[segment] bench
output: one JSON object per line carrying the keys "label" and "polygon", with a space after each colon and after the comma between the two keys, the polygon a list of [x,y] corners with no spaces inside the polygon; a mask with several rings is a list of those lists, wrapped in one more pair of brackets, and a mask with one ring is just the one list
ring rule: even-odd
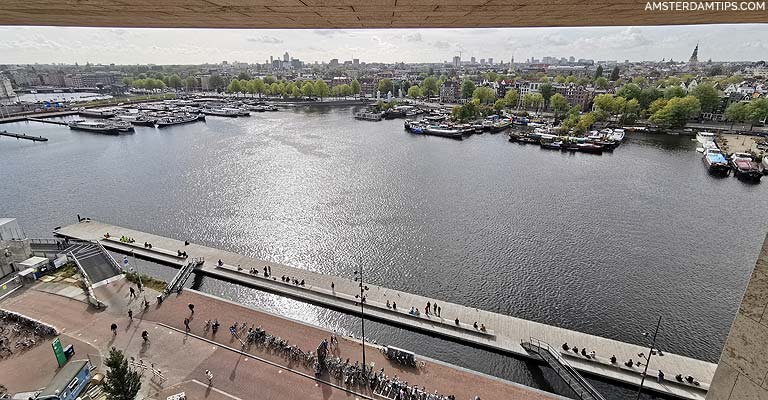
{"label": "bench", "polygon": [[[616,364],[612,364],[609,359],[602,359],[596,356],[589,358],[571,351],[559,350],[561,355],[569,358],[573,358],[581,361],[585,361],[611,367],[621,371],[635,373],[642,377],[644,368],[633,367],[629,367],[624,364],[624,361],[617,360]],[[686,381],[680,382],[675,379],[674,375],[665,374],[664,381],[666,383],[670,383],[686,387],[704,390],[709,390],[709,385],[705,383],[699,382],[699,385],[695,385],[687,382]],[[653,375],[647,375],[646,378],[651,377],[655,380],[657,375]]]}
{"label": "bench", "polygon": [[110,236],[110,237],[102,239],[110,242],[120,244],[129,247],[142,250],[156,253],[182,260],[186,259],[187,257],[179,256],[177,251],[173,251],[152,246],[152,248],[145,247],[143,243],[134,242],[132,243],[122,241],[117,237]]}
{"label": "bench", "polygon": [[[411,318],[429,321],[444,327],[471,333],[489,338],[495,338],[495,334],[493,330],[488,329],[484,332],[479,329],[475,329],[473,325],[462,322],[457,326],[453,320],[445,319],[431,315],[422,314],[416,315],[410,314],[406,309],[393,309],[386,306],[385,304],[374,301],[366,301],[366,305],[380,311],[405,315]],[[322,288],[317,288],[310,285],[301,286],[281,281],[279,282],[294,287],[307,290],[336,298],[340,298],[352,302],[360,301],[352,295],[332,291]],[[265,279],[269,281],[276,281],[276,277],[269,278],[265,277],[259,273],[253,274],[249,273],[250,267],[242,268],[239,270],[234,266],[227,264],[219,266],[217,262],[216,267],[247,276],[249,277]]]}

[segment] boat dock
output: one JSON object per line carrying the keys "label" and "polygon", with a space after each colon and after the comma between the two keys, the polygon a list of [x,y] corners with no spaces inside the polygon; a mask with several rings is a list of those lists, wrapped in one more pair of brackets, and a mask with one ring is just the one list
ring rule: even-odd
{"label": "boat dock", "polygon": [[68,123],[63,121],[47,120],[49,119],[35,118],[30,117],[25,120],[29,121],[45,123],[68,126]]}
{"label": "boat dock", "polygon": [[4,130],[0,132],[0,136],[5,136],[14,138],[19,139],[24,139],[39,142],[43,142],[48,141],[48,138],[47,138],[40,136],[32,136],[24,134],[20,134],[8,132]]}
{"label": "boat dock", "polygon": [[[529,351],[532,343],[547,343],[557,352],[556,357],[565,360],[569,366],[585,374],[637,387],[641,382],[643,366],[626,367],[623,363],[630,358],[637,361],[639,353],[648,354],[648,346],[640,346],[465,306],[379,286],[367,282],[365,315],[370,319],[462,343],[516,356],[541,360],[539,355]],[[57,229],[54,235],[74,239],[98,241],[106,248],[125,253],[133,252],[136,256],[178,268],[188,265],[188,259],[205,259],[204,263],[197,268],[196,273],[269,292],[358,316],[361,308],[356,302],[355,293],[359,293],[359,284],[351,279],[314,272],[248,257],[234,253],[165,237],[95,221],[88,220]],[[704,400],[716,368],[716,364],[665,352],[652,358],[644,384],[644,389],[683,399]],[[407,311],[413,306],[423,311],[427,301],[440,304],[441,315],[412,315]],[[573,352],[562,350],[561,345],[566,342],[570,345],[596,352],[596,358],[587,358]],[[674,381],[677,374],[693,376],[700,385]],[[304,281],[304,286],[285,282],[277,278],[285,275]],[[659,384],[656,378],[658,370],[662,370],[667,378]],[[272,275],[266,278],[262,271],[267,265],[272,269]],[[135,239],[133,243],[122,242],[119,238],[124,235]],[[484,332],[473,327],[474,321],[488,328]],[[398,304],[396,310],[386,306],[387,302]],[[618,359],[614,365],[608,360],[613,354]],[[152,244],[152,249],[144,248],[144,241]],[[258,274],[250,274],[250,268],[255,268]],[[185,252],[187,257],[179,256],[179,251]],[[223,265],[216,265],[222,259]]]}

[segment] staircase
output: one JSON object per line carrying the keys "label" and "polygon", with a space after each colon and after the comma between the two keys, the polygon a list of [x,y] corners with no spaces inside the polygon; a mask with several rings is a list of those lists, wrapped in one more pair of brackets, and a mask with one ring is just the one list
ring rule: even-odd
{"label": "staircase", "polygon": [[522,342],[521,345],[526,351],[537,355],[551,367],[576,394],[581,400],[605,400],[605,398],[584,379],[560,354],[557,350],[545,342],[535,338],[530,338],[530,342]]}
{"label": "staircase", "polygon": [[204,259],[200,258],[192,258],[186,265],[179,269],[178,273],[175,276],[167,285],[164,291],[164,297],[174,292],[180,292],[186,282],[192,273],[196,268],[204,263]]}

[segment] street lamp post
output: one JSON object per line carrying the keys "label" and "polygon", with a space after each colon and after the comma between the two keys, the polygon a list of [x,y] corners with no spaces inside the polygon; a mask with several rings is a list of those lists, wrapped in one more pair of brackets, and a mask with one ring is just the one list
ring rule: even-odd
{"label": "street lamp post", "polygon": [[361,312],[361,321],[362,343],[362,357],[363,373],[365,373],[367,369],[366,367],[365,346],[365,327],[364,323],[365,319],[364,312],[364,305],[366,297],[364,292],[368,290],[368,287],[364,285],[363,280],[363,269],[360,265],[359,270],[354,270],[354,274],[359,276],[355,277],[355,281],[358,281],[359,285],[360,293],[359,295],[355,295],[356,299],[359,299]]}
{"label": "street lamp post", "polygon": [[[657,336],[659,329],[661,321],[661,315],[660,315],[656,326],[648,356],[646,358],[642,353],[637,356],[646,359],[644,371],[642,375],[640,386],[637,393],[636,400],[640,400],[640,396],[644,383],[644,382],[651,358],[653,354],[656,350],[655,347]],[[648,335],[645,332],[644,335]]]}

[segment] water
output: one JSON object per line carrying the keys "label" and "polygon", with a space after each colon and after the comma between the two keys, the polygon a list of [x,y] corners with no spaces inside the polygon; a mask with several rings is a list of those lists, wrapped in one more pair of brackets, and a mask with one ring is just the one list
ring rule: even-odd
{"label": "water", "polygon": [[[6,124],[1,129],[49,137],[47,144],[0,138],[0,174],[6,186],[0,193],[0,215],[17,217],[29,236],[49,236],[52,227],[74,223],[76,213],[99,220],[203,244],[315,271],[351,277],[357,265],[365,269],[366,278],[375,284],[629,342],[645,344],[642,332],[651,330],[660,314],[663,318],[658,344],[664,350],[716,362],[768,227],[767,186],[708,176],[689,136],[633,135],[611,155],[567,154],[507,142],[504,134],[475,136],[460,142],[442,138],[416,136],[402,131],[402,120],[377,122],[355,121],[352,108],[304,108],[235,119],[209,117],[207,122],[162,129],[137,127],[135,134],[110,137],[37,123]],[[525,362],[371,322],[366,334],[432,357],[563,394],[569,394],[548,369],[530,366]],[[203,280],[201,290],[323,326],[359,335],[359,321],[352,317],[213,280]],[[599,383],[614,398],[631,397],[631,391]],[[147,263],[145,267],[162,277],[171,277],[174,270]]]}

